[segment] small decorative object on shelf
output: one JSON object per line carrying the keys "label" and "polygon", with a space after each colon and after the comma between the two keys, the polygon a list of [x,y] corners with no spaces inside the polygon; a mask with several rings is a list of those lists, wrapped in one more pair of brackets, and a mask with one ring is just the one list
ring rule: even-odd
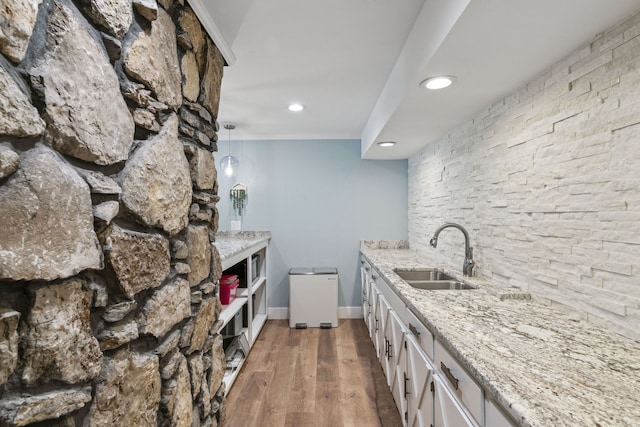
{"label": "small decorative object on shelf", "polygon": [[245,210],[247,198],[247,189],[245,185],[237,183],[230,189],[230,198],[232,202],[233,209],[237,216],[243,216]]}

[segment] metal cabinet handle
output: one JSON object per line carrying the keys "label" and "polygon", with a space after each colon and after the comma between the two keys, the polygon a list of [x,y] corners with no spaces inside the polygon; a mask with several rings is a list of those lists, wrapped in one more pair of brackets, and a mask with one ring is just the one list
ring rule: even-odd
{"label": "metal cabinet handle", "polygon": [[378,320],[376,317],[375,322],[375,332],[377,332],[379,328],[378,325]]}
{"label": "metal cabinet handle", "polygon": [[376,276],[378,275],[372,273],[372,279],[376,280],[376,278],[377,280],[379,276]]}
{"label": "metal cabinet handle", "polygon": [[409,330],[417,337],[419,337],[420,336],[420,332],[411,324],[409,324]]}
{"label": "metal cabinet handle", "polygon": [[388,343],[388,347],[387,360],[390,360],[392,356],[392,345],[390,341]]}
{"label": "metal cabinet handle", "polygon": [[365,271],[369,272],[370,271],[370,267],[369,266],[365,266]]}
{"label": "metal cabinet handle", "polygon": [[409,379],[406,374],[406,372],[403,372],[404,380],[404,398],[406,399],[408,394],[410,394],[407,389],[407,383],[409,380]]}
{"label": "metal cabinet handle", "polygon": [[459,387],[459,380],[453,376],[453,375],[448,367],[441,361],[441,368],[447,378],[454,387],[456,391]]}

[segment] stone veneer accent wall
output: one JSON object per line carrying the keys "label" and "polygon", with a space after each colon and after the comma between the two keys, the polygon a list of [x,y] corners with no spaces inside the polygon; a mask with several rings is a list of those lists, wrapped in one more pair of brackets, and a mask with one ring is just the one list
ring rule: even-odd
{"label": "stone veneer accent wall", "polygon": [[591,43],[579,49],[515,92],[480,112],[472,119],[412,157],[409,162],[409,243],[420,252],[436,255],[442,264],[460,271],[463,263],[463,235],[456,229],[442,232],[437,249],[429,247],[429,240],[438,225],[449,221],[461,223],[469,231],[477,264],[477,276],[502,285],[527,289],[544,303],[571,308],[588,320],[635,339],[640,338],[640,16],[636,16],[600,35]]}
{"label": "stone veneer accent wall", "polygon": [[224,413],[222,377],[225,367],[218,317],[221,307],[215,292],[221,269],[219,254],[212,245],[217,227],[217,179],[213,151],[217,151],[217,112],[224,59],[184,0],[7,0],[0,9],[0,271],[0,425],[101,426],[216,426]]}

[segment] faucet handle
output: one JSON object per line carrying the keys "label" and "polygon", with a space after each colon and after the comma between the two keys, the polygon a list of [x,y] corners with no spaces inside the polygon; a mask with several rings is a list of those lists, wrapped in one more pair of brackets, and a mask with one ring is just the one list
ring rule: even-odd
{"label": "faucet handle", "polygon": [[434,248],[436,248],[437,244],[437,240],[438,240],[436,236],[433,236],[430,240],[430,245]]}

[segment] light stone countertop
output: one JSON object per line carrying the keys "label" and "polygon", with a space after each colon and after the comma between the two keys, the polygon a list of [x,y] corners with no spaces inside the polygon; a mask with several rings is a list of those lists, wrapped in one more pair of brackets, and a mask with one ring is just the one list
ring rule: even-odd
{"label": "light stone countertop", "polygon": [[[567,312],[545,306],[527,298],[527,294],[515,289],[504,289],[475,278],[466,280],[480,289],[463,291],[426,291],[413,288],[394,273],[393,269],[420,269],[439,266],[431,264],[429,259],[408,248],[407,242],[385,242],[367,241],[361,243],[361,253],[407,305],[461,363],[486,391],[522,426],[550,427],[569,426],[640,426],[640,343],[581,320]],[[443,270],[461,280],[461,272],[445,270]]]}
{"label": "light stone countertop", "polygon": [[252,247],[271,238],[271,231],[227,231],[225,232],[218,232],[216,235],[215,245],[220,255],[221,261],[224,261],[248,248]]}

